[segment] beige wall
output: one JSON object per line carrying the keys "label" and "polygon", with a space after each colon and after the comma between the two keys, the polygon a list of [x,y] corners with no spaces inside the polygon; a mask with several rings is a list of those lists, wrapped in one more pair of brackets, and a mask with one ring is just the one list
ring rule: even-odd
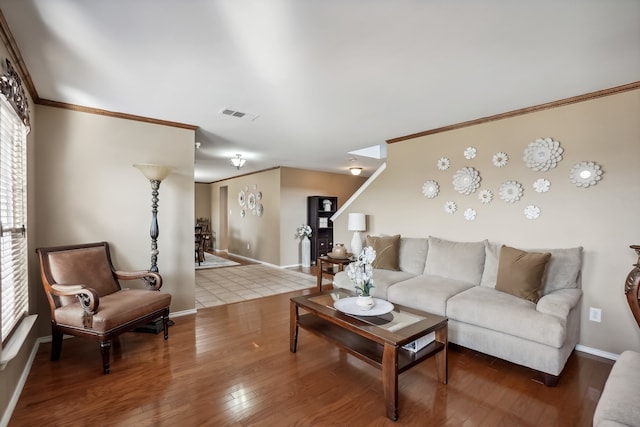
{"label": "beige wall", "polygon": [[[640,243],[640,169],[638,165],[640,154],[640,90],[620,94],[392,144],[388,148],[388,167],[350,208],[350,212],[361,211],[368,214],[369,234],[401,234],[405,236],[435,236],[462,241],[478,241],[486,238],[522,248],[569,247],[581,245],[584,249],[582,320],[580,345],[618,354],[626,349],[640,350],[640,333],[627,305],[622,284],[637,258],[628,245]],[[535,172],[526,167],[522,159],[525,146],[538,137],[554,137],[564,149],[563,159],[556,168],[545,172]],[[492,204],[482,205],[476,194],[461,196],[453,189],[452,178],[455,171],[464,166],[475,167],[482,176],[481,189],[491,189],[495,196]],[[588,189],[574,187],[568,179],[572,165],[582,161],[595,161],[604,169],[603,181]],[[518,203],[508,204],[498,198],[498,188],[505,180],[518,180],[525,188],[524,197]],[[428,199],[421,194],[422,184],[431,178],[440,184],[440,193],[435,199]],[[495,168],[491,162],[492,154],[504,150],[511,158],[504,168]],[[338,238],[347,241],[351,235],[346,230],[346,212],[335,223]],[[552,183],[548,193],[536,193],[532,187],[533,180],[543,177]],[[532,203],[542,210],[538,220],[526,220],[522,210]],[[589,306],[602,308],[602,323],[595,323],[588,320]],[[444,213],[443,206],[448,199],[458,203],[458,211],[452,215]],[[479,155],[473,160],[466,160],[462,153],[468,145],[476,147]],[[439,171],[435,162],[443,156],[451,159],[451,169]],[[462,213],[469,206],[478,212],[476,221],[465,221]]]}
{"label": "beige wall", "polygon": [[211,210],[211,193],[209,184],[195,183],[194,187],[195,207],[195,216],[194,221],[198,218],[208,218],[211,220],[212,215]]}
{"label": "beige wall", "polygon": [[[153,163],[170,165],[176,169],[161,184],[159,192],[158,220],[160,233],[158,240],[158,266],[164,280],[163,291],[172,294],[171,312],[193,309],[195,305],[193,255],[194,193],[193,175],[194,131],[44,106],[37,106],[38,129],[35,184],[37,204],[36,221],[39,229],[33,246],[51,246],[105,240],[111,243],[113,261],[116,267],[123,270],[149,269],[150,263],[151,186],[148,180],[132,164],[137,163]],[[45,325],[48,317],[45,311],[46,302],[38,310]],[[135,287],[136,283],[126,283],[130,287]]]}
{"label": "beige wall", "polygon": [[[282,226],[280,234],[281,243],[280,248],[281,265],[296,265],[301,264],[299,239],[295,238],[297,226],[307,223],[307,196],[337,196],[339,209],[353,193],[365,182],[366,178],[343,174],[328,173],[290,168],[281,168],[281,189],[282,193],[281,208],[281,222]],[[333,242],[341,242],[335,238]]]}
{"label": "beige wall", "polygon": [[[228,187],[228,206],[229,242],[227,247],[217,245],[217,249],[227,249],[231,253],[281,266],[299,265],[300,261],[299,252],[299,241],[294,237],[296,229],[299,225],[306,222],[306,197],[313,195],[338,195],[340,207],[366,179],[348,175],[327,173],[283,167],[209,184],[211,197],[211,210],[213,214],[212,226],[219,240],[220,233],[219,196],[221,187]],[[241,210],[238,200],[239,191],[247,189],[251,192],[262,191],[264,212],[261,218],[248,211],[243,219],[240,215]]]}

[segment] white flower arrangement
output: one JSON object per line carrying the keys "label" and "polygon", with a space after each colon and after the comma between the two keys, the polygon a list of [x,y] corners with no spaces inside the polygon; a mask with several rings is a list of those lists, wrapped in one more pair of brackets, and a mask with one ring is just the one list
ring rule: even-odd
{"label": "white flower arrangement", "polygon": [[301,239],[305,237],[309,238],[312,234],[312,230],[310,226],[306,224],[301,224],[297,229],[296,236],[294,237]]}
{"label": "white flower arrangement", "polygon": [[370,296],[370,290],[374,287],[373,282],[373,269],[372,264],[376,257],[376,251],[371,246],[367,246],[361,251],[356,260],[356,261],[349,264],[346,269],[349,279],[354,283],[356,292],[359,296]]}

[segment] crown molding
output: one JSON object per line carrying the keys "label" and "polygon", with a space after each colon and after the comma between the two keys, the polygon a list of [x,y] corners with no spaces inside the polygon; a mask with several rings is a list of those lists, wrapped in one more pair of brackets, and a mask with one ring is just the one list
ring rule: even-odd
{"label": "crown molding", "polygon": [[586,101],[602,97],[638,89],[640,88],[640,80],[636,82],[572,97],[535,106],[520,109],[455,124],[416,133],[387,140],[389,144],[440,133],[476,125],[518,116],[530,113]]}

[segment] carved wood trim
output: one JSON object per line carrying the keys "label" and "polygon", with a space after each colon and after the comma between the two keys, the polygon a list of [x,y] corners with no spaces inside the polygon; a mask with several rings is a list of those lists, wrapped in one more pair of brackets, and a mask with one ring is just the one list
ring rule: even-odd
{"label": "carved wood trim", "polygon": [[640,81],[636,81],[628,84],[564,99],[508,112],[472,120],[456,124],[433,129],[391,139],[385,141],[390,144],[403,141],[453,130],[508,118],[544,110],[577,103],[632,90],[640,89]]}
{"label": "carved wood trim", "polygon": [[14,69],[9,59],[5,59],[5,64],[6,70],[0,77],[0,92],[4,95],[15,111],[18,116],[27,128],[30,129],[29,109],[27,97],[20,78],[16,71]]}
{"label": "carved wood trim", "polygon": [[640,328],[640,245],[631,245],[630,248],[634,249],[639,256],[638,261],[634,266],[630,273],[626,276],[624,291],[626,295],[627,301],[634,317]]}

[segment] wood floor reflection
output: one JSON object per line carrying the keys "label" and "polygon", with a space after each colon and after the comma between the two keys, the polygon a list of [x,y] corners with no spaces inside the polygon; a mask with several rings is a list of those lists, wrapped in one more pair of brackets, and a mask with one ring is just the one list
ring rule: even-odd
{"label": "wood floor reflection", "polygon": [[329,343],[304,331],[300,332],[298,353],[289,353],[289,298],[308,291],[297,292],[199,310],[196,315],[175,318],[167,343],[158,335],[131,333],[123,334],[113,354],[110,374],[102,375],[99,349],[95,342],[78,338],[64,340],[61,361],[49,362],[50,344],[43,344],[38,351],[30,374],[9,425],[14,426],[54,425],[149,426],[456,426],[590,426],[594,408],[613,362],[580,353],[572,354],[557,387],[549,388],[536,382],[531,372],[521,367],[454,346],[449,353],[449,385],[437,382],[434,360],[429,360],[402,374],[399,381],[399,420],[395,423],[385,418],[380,371],[337,349]]}

